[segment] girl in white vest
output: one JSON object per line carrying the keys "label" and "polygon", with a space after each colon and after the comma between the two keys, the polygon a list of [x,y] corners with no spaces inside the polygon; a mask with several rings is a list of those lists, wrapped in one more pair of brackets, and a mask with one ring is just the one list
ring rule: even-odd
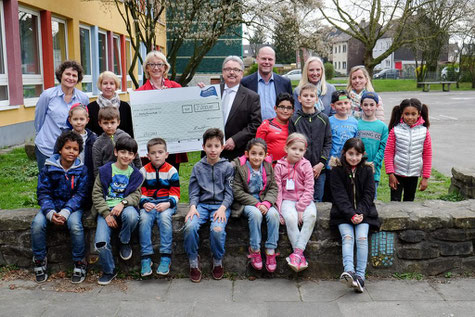
{"label": "girl in white vest", "polygon": [[431,172],[432,155],[431,138],[429,132],[429,114],[427,105],[423,104],[416,98],[412,98],[403,100],[400,105],[394,107],[391,115],[391,119],[388,127],[390,131],[387,141],[384,158],[386,172],[389,176],[389,185],[391,189],[391,201],[401,201],[402,192],[404,195],[403,201],[413,201],[417,187],[418,178],[422,176],[419,186],[419,190],[424,191],[427,187]]}

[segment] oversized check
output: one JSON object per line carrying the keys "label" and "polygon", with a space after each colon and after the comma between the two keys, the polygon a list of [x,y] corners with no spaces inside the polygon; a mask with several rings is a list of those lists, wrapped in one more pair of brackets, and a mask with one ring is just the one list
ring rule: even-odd
{"label": "oversized check", "polygon": [[203,133],[210,128],[218,128],[224,131],[223,117],[221,109],[220,85],[212,85],[202,89],[198,87],[177,88],[160,90],[134,91],[130,93],[130,98],[134,135],[139,147],[139,156],[146,156],[147,152],[146,144],[152,138],[159,137],[166,140],[168,152],[173,153],[187,152],[201,150]]}

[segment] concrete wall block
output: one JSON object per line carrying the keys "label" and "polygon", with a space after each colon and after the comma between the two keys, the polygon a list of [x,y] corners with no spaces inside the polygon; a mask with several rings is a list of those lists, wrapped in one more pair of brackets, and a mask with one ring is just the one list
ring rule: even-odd
{"label": "concrete wall block", "polygon": [[444,242],[440,241],[442,242],[437,242],[438,247],[439,245],[440,254],[443,256],[454,256],[473,255],[473,245],[472,241],[460,242]]}
{"label": "concrete wall block", "polygon": [[396,252],[398,257],[405,260],[419,260],[437,258],[440,254],[437,245],[429,243],[419,243],[414,245],[398,247]]}
{"label": "concrete wall block", "polygon": [[425,239],[426,235],[425,231],[419,230],[404,230],[406,231],[401,231],[398,236],[400,240],[401,240],[408,243],[416,243],[420,242]]}
{"label": "concrete wall block", "polygon": [[444,228],[435,231],[431,233],[431,237],[438,240],[447,241],[466,241],[470,240],[475,239],[475,229],[460,229],[448,228]]}

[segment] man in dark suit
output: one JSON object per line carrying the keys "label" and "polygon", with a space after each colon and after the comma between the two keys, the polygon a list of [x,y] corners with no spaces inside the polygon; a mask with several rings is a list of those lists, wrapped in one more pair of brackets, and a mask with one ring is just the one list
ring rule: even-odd
{"label": "man in dark suit", "polygon": [[291,82],[289,79],[276,74],[272,71],[275,64],[275,52],[270,46],[263,46],[258,52],[256,59],[258,66],[258,71],[255,73],[245,77],[242,79],[241,84],[245,87],[259,94],[260,99],[262,120],[273,118],[276,116],[274,109],[277,96],[282,92],[286,92],[292,95],[292,89]]}
{"label": "man in dark suit", "polygon": [[243,74],[244,66],[242,59],[237,56],[228,56],[223,63],[222,71],[224,82],[221,86],[223,115],[225,127],[225,139],[224,150],[221,156],[230,160],[244,154],[245,147],[248,141],[255,136],[257,129],[261,123],[261,113],[259,97],[256,93],[240,85]]}

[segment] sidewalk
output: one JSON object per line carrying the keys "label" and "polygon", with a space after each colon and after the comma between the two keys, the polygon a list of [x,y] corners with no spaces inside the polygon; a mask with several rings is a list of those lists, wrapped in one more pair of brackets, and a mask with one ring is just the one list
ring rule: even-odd
{"label": "sidewalk", "polygon": [[295,281],[280,279],[237,280],[233,281],[226,279],[219,281],[205,279],[199,284],[192,283],[187,279],[153,279],[144,281],[116,280],[106,287],[98,286],[92,278],[78,286],[70,283],[67,278],[52,280],[40,285],[29,280],[0,281],[0,316],[174,316],[363,316],[473,316],[475,311],[475,279],[434,279],[419,281],[411,281],[391,279],[368,279],[365,293],[357,294],[336,280],[304,281]]}

